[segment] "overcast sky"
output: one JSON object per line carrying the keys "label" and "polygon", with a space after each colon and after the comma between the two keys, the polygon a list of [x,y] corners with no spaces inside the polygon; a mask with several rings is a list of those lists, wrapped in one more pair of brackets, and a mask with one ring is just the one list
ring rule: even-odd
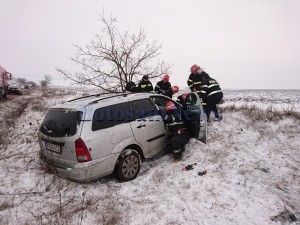
{"label": "overcast sky", "polygon": [[209,74],[219,82],[222,88],[251,89],[300,89],[300,0],[154,0],[148,1],[132,0],[0,0],[0,65],[16,76],[25,77],[29,80],[40,81],[46,73],[52,76],[54,83],[63,83],[55,69],[57,67],[64,68],[69,71],[74,71],[78,68],[69,59],[76,53],[72,43],[84,46],[100,31],[100,26],[98,13],[112,14],[119,22],[119,27],[123,31],[137,32],[141,26],[146,32],[149,41],[156,40],[162,44],[161,54],[160,58],[174,65],[170,74],[172,85],[187,86],[186,81],[189,75],[189,69],[194,64],[200,65]]}

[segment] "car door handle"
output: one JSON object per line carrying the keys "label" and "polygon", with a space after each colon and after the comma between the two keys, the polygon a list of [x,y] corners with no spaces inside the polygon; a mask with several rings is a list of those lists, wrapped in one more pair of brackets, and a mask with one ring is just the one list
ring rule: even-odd
{"label": "car door handle", "polygon": [[147,126],[144,124],[142,125],[137,126],[137,128],[141,128]]}

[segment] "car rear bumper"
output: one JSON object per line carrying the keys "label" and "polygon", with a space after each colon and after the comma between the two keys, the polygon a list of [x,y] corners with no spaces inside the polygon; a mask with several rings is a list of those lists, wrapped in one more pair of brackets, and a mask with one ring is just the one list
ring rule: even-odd
{"label": "car rear bumper", "polygon": [[89,181],[97,179],[110,174],[113,172],[118,156],[117,154],[112,154],[90,162],[80,163],[75,164],[74,168],[69,167],[65,167],[60,165],[55,164],[54,162],[47,158],[47,156],[40,151],[40,163],[43,165],[50,167],[50,168],[54,173],[63,178],[67,178],[78,182],[89,182]]}

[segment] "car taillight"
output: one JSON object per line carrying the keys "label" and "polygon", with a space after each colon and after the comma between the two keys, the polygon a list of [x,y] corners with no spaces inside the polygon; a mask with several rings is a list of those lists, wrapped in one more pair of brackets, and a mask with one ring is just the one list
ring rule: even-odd
{"label": "car taillight", "polygon": [[84,142],[81,138],[80,138],[76,140],[75,143],[76,154],[78,162],[86,162],[91,160],[91,157],[89,152]]}

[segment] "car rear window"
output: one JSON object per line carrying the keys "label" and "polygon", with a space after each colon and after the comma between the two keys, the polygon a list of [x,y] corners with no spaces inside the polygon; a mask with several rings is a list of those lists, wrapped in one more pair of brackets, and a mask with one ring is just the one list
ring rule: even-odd
{"label": "car rear window", "polygon": [[48,136],[55,137],[67,137],[72,136],[76,134],[81,121],[82,116],[82,112],[80,111],[71,110],[67,109],[50,109],[42,123],[41,128],[41,132],[46,135]]}

